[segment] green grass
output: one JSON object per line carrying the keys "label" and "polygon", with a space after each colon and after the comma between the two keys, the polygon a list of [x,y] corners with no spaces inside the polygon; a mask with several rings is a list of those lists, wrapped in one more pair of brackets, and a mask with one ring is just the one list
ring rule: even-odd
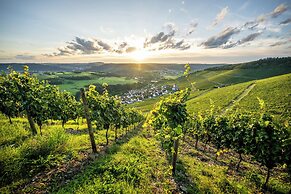
{"label": "green grass", "polygon": [[132,104],[126,105],[129,107],[134,108],[141,111],[145,113],[151,111],[154,107],[156,103],[160,100],[160,97],[156,97],[156,98],[147,99],[141,102],[137,102]]}
{"label": "green grass", "polygon": [[174,190],[175,185],[171,179],[171,170],[163,152],[159,149],[158,142],[149,135],[147,131],[144,131],[133,137],[127,142],[122,143],[121,145],[116,144],[108,150],[106,154],[97,160],[87,168],[72,181],[64,187],[60,189],[57,193],[170,193]]}
{"label": "green grass", "polygon": [[106,83],[109,85],[126,84],[130,84],[137,83],[137,81],[132,79],[128,79],[125,77],[100,77],[96,79],[82,80],[65,80],[63,84],[59,85],[57,86],[59,86],[61,90],[65,90],[75,94],[76,93],[80,90],[80,88],[93,84],[101,84]]}
{"label": "green grass", "polygon": [[256,81],[256,85],[250,93],[237,104],[236,108],[252,112],[256,112],[260,109],[257,97],[265,101],[266,109],[271,113],[286,119],[290,119],[291,113],[290,114],[291,106],[291,73],[286,75],[278,76],[271,78]]}
{"label": "green grass", "polygon": [[197,113],[198,112],[204,112],[209,110],[211,106],[210,106],[212,101],[215,108],[216,109],[218,109],[223,108],[229,104],[229,102],[245,90],[250,83],[243,83],[241,84],[235,85],[222,88],[215,89],[208,92],[202,95],[192,99],[186,102],[187,108],[189,112]]}
{"label": "green grass", "polygon": [[75,94],[80,90],[80,88],[87,86],[91,84],[101,84],[106,83],[110,85],[125,84],[130,84],[137,83],[137,80],[125,77],[119,77],[111,75],[105,75],[104,73],[100,72],[57,72],[59,73],[41,74],[37,74],[36,76],[41,80],[48,80],[54,84],[60,87],[61,90],[65,90]]}
{"label": "green grass", "polygon": [[16,122],[13,118],[13,122],[11,125],[8,121],[8,119],[1,119],[0,122],[0,146],[11,145],[15,144],[16,145],[20,145],[30,134],[28,130],[29,125],[24,124],[21,122]]}
{"label": "green grass", "polygon": [[[72,128],[71,131],[75,131],[79,132],[75,134],[66,132],[62,127],[60,121],[54,121],[52,125],[50,120],[44,124],[42,129],[43,133],[43,136],[38,135],[34,136],[30,135],[29,126],[27,120],[24,118],[20,118],[12,119],[13,124],[9,124],[9,120],[1,115],[0,124],[1,124],[0,139],[0,167],[1,171],[0,176],[0,180],[1,184],[0,193],[10,193],[20,185],[24,184],[37,174],[37,173],[51,169],[56,168],[60,165],[72,160],[82,160],[82,152],[91,152],[91,146],[88,133],[86,132],[87,124],[78,124],[74,121],[70,121],[65,125],[66,129]],[[97,130],[94,125],[95,139],[98,151],[104,148],[106,141],[105,134],[106,130]],[[114,141],[114,130],[109,130],[109,138],[110,146]],[[118,137],[119,137],[125,134],[125,130],[118,129]]]}

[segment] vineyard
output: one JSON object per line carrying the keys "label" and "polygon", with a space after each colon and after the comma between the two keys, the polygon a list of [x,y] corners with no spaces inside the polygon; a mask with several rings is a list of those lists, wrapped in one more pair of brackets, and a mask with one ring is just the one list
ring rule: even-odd
{"label": "vineyard", "polygon": [[[94,85],[80,89],[80,99],[76,99],[71,93],[64,91],[46,81],[41,81],[30,73],[26,65],[22,74],[11,69],[8,73],[3,73],[0,78],[0,135],[0,173],[1,193],[206,193],[289,193],[291,189],[291,158],[290,103],[291,79],[288,66],[281,66],[271,71],[267,61],[262,61],[263,67],[257,66],[257,72],[247,69],[249,64],[242,64],[238,66],[229,66],[227,70],[219,67],[190,74],[190,66],[186,64],[184,75],[176,80],[181,87],[181,91],[130,105],[123,105],[119,97],[110,95],[107,84],[102,85],[103,91],[99,93]],[[157,84],[163,84],[164,80]],[[168,83],[174,83],[172,79]],[[265,72],[260,71],[265,68]]]}

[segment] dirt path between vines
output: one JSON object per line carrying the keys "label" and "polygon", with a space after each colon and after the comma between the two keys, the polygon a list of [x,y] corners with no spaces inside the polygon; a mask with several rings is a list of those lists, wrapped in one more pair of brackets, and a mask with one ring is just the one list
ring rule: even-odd
{"label": "dirt path between vines", "polygon": [[224,114],[233,107],[236,103],[240,102],[243,98],[247,96],[256,85],[256,83],[253,83],[251,84],[241,93],[237,96],[230,102],[229,103],[222,111],[221,113],[222,115]]}

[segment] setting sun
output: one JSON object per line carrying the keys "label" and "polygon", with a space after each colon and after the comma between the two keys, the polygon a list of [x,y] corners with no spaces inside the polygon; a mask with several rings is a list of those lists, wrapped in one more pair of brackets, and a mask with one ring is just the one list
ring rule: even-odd
{"label": "setting sun", "polygon": [[137,61],[142,61],[146,59],[146,57],[147,59],[149,55],[148,51],[142,50],[136,50],[138,51],[133,51],[135,52],[130,53],[130,57]]}

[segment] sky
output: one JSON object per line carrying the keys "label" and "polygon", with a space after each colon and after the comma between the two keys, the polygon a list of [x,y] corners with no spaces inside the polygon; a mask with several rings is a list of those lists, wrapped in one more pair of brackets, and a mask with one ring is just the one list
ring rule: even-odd
{"label": "sky", "polygon": [[40,63],[55,62],[59,63],[82,62],[105,62],[124,63],[128,62],[181,63],[233,63],[249,61],[269,57],[291,56],[291,0],[205,0],[201,1],[193,0],[89,0],[0,0],[0,63],[19,62],[23,63],[34,62]]}

